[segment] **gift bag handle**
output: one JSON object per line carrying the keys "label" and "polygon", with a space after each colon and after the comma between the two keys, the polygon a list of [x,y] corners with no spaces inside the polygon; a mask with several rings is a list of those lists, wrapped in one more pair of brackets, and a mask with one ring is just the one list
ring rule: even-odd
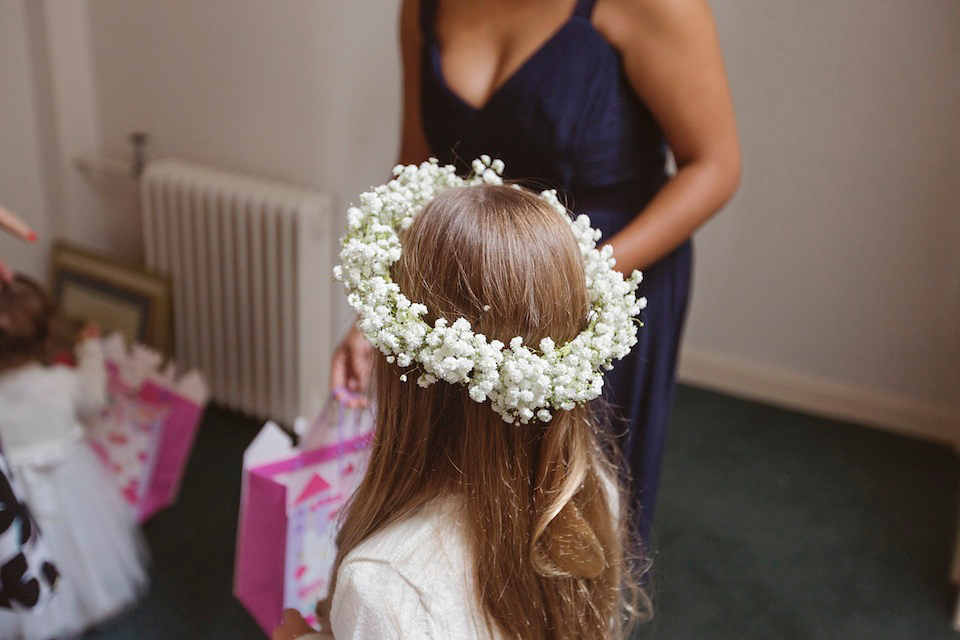
{"label": "gift bag handle", "polygon": [[[335,427],[335,442],[331,442],[326,438],[320,438],[328,443],[324,448],[334,446],[337,457],[341,459],[345,456],[354,440],[361,435],[362,428],[359,426],[371,408],[355,409],[349,407],[350,401],[361,396],[344,387],[333,388],[331,394],[320,413],[313,421],[300,440],[304,451],[315,448],[318,441],[318,436],[331,427]],[[335,421],[335,425],[330,424],[331,420]],[[349,432],[352,425],[354,432]],[[351,414],[353,418],[351,423]]]}
{"label": "gift bag handle", "polygon": [[360,394],[355,393],[344,386],[338,386],[332,389],[332,395],[340,404],[344,404],[353,400],[360,398]]}

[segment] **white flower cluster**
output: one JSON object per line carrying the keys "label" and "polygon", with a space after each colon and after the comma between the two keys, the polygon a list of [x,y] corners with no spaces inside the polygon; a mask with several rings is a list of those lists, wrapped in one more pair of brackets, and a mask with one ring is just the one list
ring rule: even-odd
{"label": "white flower cluster", "polygon": [[424,388],[439,380],[467,385],[470,397],[479,403],[488,400],[507,423],[527,423],[535,417],[547,423],[552,417],[552,410],[569,409],[600,396],[604,369],[611,369],[613,360],[623,358],[636,342],[638,323],[635,319],[647,302],[635,294],[642,276],[638,270],[626,279],[614,269],[611,247],[595,248],[601,232],[591,228],[589,218],[582,214],[572,221],[553,190],[540,195],[568,220],[582,252],[591,306],[587,327],[570,342],[559,346],[547,337],[534,347],[524,345],[522,337],[515,337],[507,345],[472,331],[470,323],[462,317],[451,324],[441,317],[431,326],[421,318],[428,312],[424,305],[410,301],[391,279],[390,268],[401,256],[400,230],[407,229],[424,205],[446,188],[479,184],[502,184],[503,162],[484,156],[472,163],[473,175],[465,179],[456,176],[454,166],[440,166],[435,158],[418,166],[396,166],[393,180],[360,195],[360,206],[348,209],[347,233],[342,242],[341,264],[334,269],[335,278],[343,283],[350,303],[360,316],[358,327],[387,358],[401,367],[419,367],[418,384]]}

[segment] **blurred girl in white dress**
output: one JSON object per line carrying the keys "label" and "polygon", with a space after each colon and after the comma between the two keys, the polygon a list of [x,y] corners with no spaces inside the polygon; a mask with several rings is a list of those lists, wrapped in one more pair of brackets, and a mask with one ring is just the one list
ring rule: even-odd
{"label": "blurred girl in white dress", "polygon": [[54,310],[40,286],[24,276],[16,276],[11,282],[0,284],[0,442],[12,471],[55,559],[61,575],[58,591],[40,617],[0,611],[0,639],[46,640],[76,635],[113,616],[137,600],[147,585],[146,554],[134,517],[86,441],[80,418],[101,411],[106,401],[106,368],[94,330],[87,329],[77,349],[77,368],[42,365]]}

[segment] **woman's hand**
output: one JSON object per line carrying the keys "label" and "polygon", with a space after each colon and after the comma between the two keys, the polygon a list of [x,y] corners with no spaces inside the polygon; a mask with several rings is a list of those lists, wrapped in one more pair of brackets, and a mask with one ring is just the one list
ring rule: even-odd
{"label": "woman's hand", "polygon": [[[25,241],[32,242],[36,242],[36,235],[26,223],[10,211],[0,205],[0,228]],[[0,260],[0,282],[5,283],[12,282],[14,274],[2,260]]]}
{"label": "woman's hand", "polygon": [[347,406],[353,408],[363,408],[367,406],[368,401],[364,394],[368,391],[372,372],[373,360],[375,351],[357,327],[352,327],[335,351],[332,361],[331,376],[331,388],[335,391],[339,389],[347,389],[351,394],[338,394],[338,398]]}
{"label": "woman's hand", "polygon": [[13,213],[0,205],[0,228],[25,241],[30,242],[35,242],[36,235],[26,223]]}
{"label": "woman's hand", "polygon": [[300,614],[295,609],[285,609],[282,614],[282,622],[273,632],[271,636],[271,640],[295,640],[306,634],[316,633],[316,630],[309,626]]}

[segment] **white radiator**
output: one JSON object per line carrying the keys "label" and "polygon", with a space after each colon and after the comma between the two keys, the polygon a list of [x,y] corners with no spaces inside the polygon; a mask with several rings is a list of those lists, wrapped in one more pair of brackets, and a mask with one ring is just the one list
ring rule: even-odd
{"label": "white radiator", "polygon": [[178,362],[187,368],[197,367],[207,376],[214,401],[257,418],[271,418],[291,426],[297,415],[316,415],[326,394],[326,375],[332,353],[335,315],[332,292],[333,243],[329,232],[333,215],[330,200],[323,194],[172,160],[150,162],[141,181],[144,241],[147,267],[171,277],[173,288],[174,351]]}

